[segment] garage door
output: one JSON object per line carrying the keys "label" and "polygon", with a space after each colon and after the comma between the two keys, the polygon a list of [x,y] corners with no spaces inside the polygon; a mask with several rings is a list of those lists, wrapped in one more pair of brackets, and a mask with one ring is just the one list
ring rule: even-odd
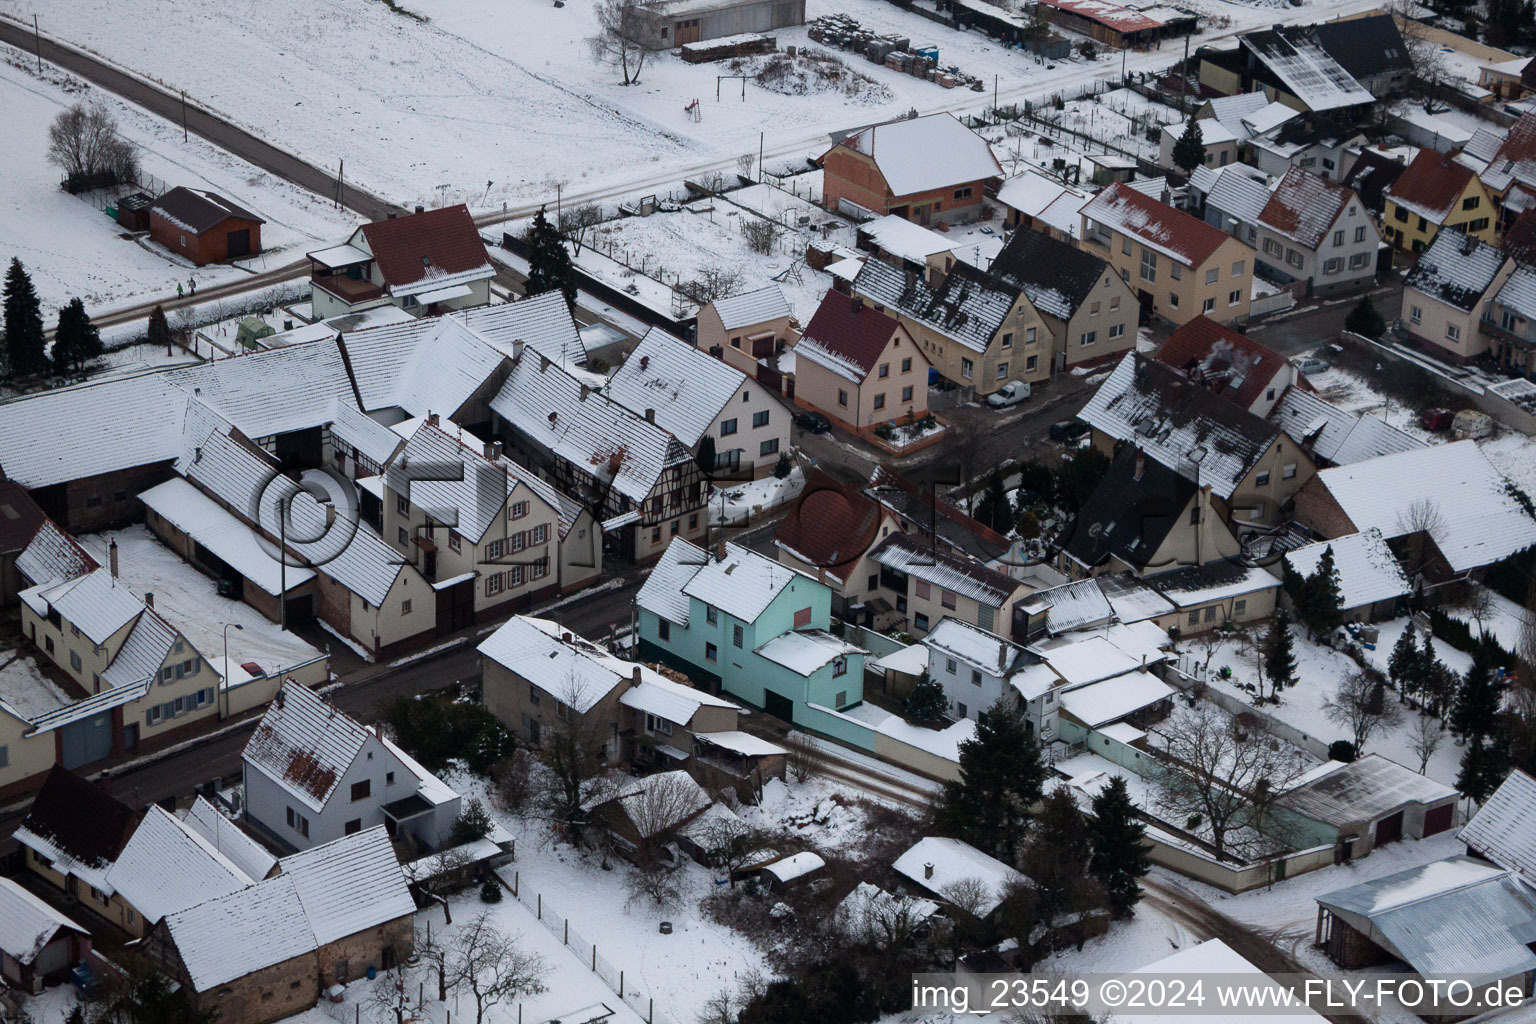
{"label": "garage door", "polygon": [[793,701],[770,690],[765,689],[764,704],[765,712],[793,725]]}
{"label": "garage door", "polygon": [[61,762],[64,768],[71,769],[105,758],[110,754],[112,745],[111,712],[103,712],[89,718],[61,727]]}
{"label": "garage door", "polygon": [[1447,804],[1427,810],[1425,815],[1423,835],[1428,836],[1447,830],[1451,827],[1453,820],[1453,804]]}
{"label": "garage door", "polygon": [[1377,826],[1375,845],[1380,846],[1401,839],[1403,830],[1403,812],[1400,811],[1380,821]]}

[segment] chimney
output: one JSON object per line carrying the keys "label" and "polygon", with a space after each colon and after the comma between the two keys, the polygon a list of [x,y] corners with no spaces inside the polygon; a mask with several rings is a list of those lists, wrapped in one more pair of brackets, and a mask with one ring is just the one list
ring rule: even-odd
{"label": "chimney", "polygon": [[540,357],[539,368],[541,373],[545,372],[550,365],[550,361],[547,356],[540,353]]}
{"label": "chimney", "polygon": [[511,343],[511,357],[514,362],[521,358],[524,343],[522,338],[515,338]]}
{"label": "chimney", "polygon": [[850,307],[852,314],[857,315],[862,311],[863,305],[863,298],[858,296],[852,296],[850,302]]}
{"label": "chimney", "polygon": [[571,643],[573,638],[571,632],[565,631],[567,632],[563,632],[561,637],[563,642],[567,643]]}
{"label": "chimney", "polygon": [[108,552],[109,556],[109,560],[110,574],[115,580],[119,575],[118,545],[114,538],[110,543]]}
{"label": "chimney", "polygon": [[717,542],[716,549],[716,558],[717,562],[722,562],[725,560],[726,550],[726,542],[722,539]]}
{"label": "chimney", "polygon": [[580,391],[579,398],[582,402],[586,401],[589,396],[591,390],[589,385],[583,381],[580,386]]}
{"label": "chimney", "polygon": [[148,608],[153,609],[154,607],[154,596],[153,592],[146,592],[144,595],[144,603]]}
{"label": "chimney", "polygon": [[651,423],[655,423],[655,412],[654,408],[646,408],[644,411],[644,416],[647,422]]}
{"label": "chimney", "polygon": [[648,369],[649,357],[644,355],[640,358],[640,369],[643,371]]}
{"label": "chimney", "polygon": [[194,448],[194,464],[200,462],[202,455],[202,446],[198,446]]}
{"label": "chimney", "polygon": [[424,211],[424,206],[419,204],[414,207],[415,214],[422,214]]}
{"label": "chimney", "polygon": [[924,862],[924,879],[932,879],[934,870],[934,864],[931,862]]}
{"label": "chimney", "polygon": [[632,682],[638,685],[642,682],[642,671],[641,666],[637,664],[632,669]]}
{"label": "chimney", "polygon": [[392,220],[396,219],[397,215],[395,212],[390,212],[386,215],[388,220]]}
{"label": "chimney", "polygon": [[440,417],[438,413],[430,411],[425,422],[435,427],[440,425]]}
{"label": "chimney", "polygon": [[327,502],[324,506],[325,510],[326,526],[328,529],[334,526],[337,516],[337,510],[334,502]]}
{"label": "chimney", "polygon": [[1134,473],[1133,479],[1138,481],[1142,478],[1145,467],[1145,454],[1143,449],[1138,445],[1136,448],[1136,453]]}
{"label": "chimney", "polygon": [[499,454],[496,450],[496,442],[492,441],[484,442],[483,451],[484,458],[489,461],[496,461]]}

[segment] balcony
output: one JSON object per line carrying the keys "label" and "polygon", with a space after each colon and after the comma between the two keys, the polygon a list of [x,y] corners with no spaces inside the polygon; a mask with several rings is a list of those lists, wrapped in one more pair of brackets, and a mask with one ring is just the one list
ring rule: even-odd
{"label": "balcony", "polygon": [[1524,350],[1531,350],[1536,349],[1536,341],[1506,327],[1486,315],[1478,320],[1479,331],[1489,338],[1508,343]]}
{"label": "balcony", "polygon": [[383,297],[386,293],[384,288],[365,279],[354,279],[341,274],[323,276],[316,274],[311,277],[312,285],[321,288],[349,305],[354,305]]}

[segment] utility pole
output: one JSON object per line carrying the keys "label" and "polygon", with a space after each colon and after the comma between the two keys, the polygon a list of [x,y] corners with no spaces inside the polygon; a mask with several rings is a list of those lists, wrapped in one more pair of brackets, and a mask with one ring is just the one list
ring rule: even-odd
{"label": "utility pole", "polygon": [[1185,33],[1184,55],[1183,62],[1181,69],[1181,97],[1184,101],[1183,106],[1187,106],[1188,69],[1189,49],[1191,33]]}
{"label": "utility pole", "polygon": [[999,76],[995,74],[994,77],[994,101],[993,112],[995,118],[997,116],[998,106],[998,94]]}
{"label": "utility pole", "polygon": [[558,181],[555,183],[557,192],[557,225],[562,221],[562,203],[563,183]]}
{"label": "utility pole", "polygon": [[336,208],[341,208],[343,204],[344,176],[344,158],[340,158],[338,166],[338,176],[336,190]]}
{"label": "utility pole", "polygon": [[42,58],[41,51],[40,32],[38,26],[38,16],[34,12],[34,33],[36,53],[38,62],[38,71],[42,72]]}
{"label": "utility pole", "polygon": [[764,132],[760,130],[760,146],[758,166],[759,182],[763,181],[765,176],[765,172],[763,164],[764,148]]}
{"label": "utility pole", "polygon": [[186,92],[184,88],[181,92],[181,104],[183,125],[184,137],[184,142],[188,142],[187,115]]}

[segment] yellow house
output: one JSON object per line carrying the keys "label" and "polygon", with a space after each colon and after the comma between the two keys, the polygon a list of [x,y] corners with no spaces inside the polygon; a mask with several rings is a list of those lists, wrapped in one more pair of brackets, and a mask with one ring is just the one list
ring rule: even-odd
{"label": "yellow house", "polygon": [[1142,306],[1177,326],[1203,315],[1219,323],[1243,322],[1249,317],[1254,250],[1215,227],[1140,192],[1126,183],[1118,183],[1103,191],[1083,208],[1081,247],[1106,259],[1135,291]]}
{"label": "yellow house", "polygon": [[1490,195],[1473,171],[1448,157],[1426,148],[1421,150],[1399,177],[1384,192],[1384,234],[1399,250],[1422,254],[1442,228],[1451,228],[1489,244],[1494,241],[1496,210]]}

